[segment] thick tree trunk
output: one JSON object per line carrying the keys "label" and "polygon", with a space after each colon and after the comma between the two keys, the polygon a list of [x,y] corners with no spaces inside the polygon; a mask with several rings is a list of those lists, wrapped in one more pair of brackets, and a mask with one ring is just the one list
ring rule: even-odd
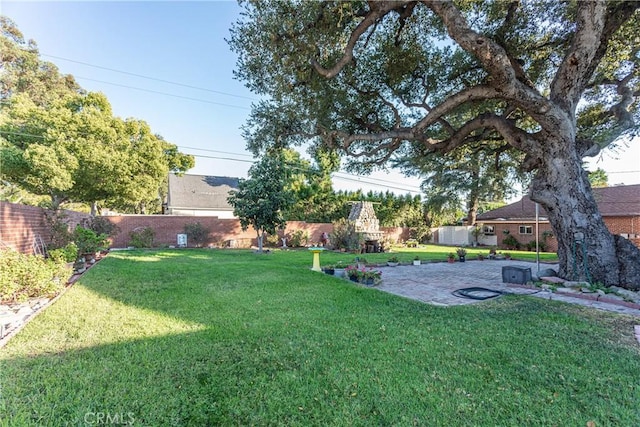
{"label": "thick tree trunk", "polygon": [[470,199],[468,203],[468,208],[467,225],[472,226],[476,225],[477,220],[477,216],[479,205],[479,197],[476,191],[472,191],[470,195]]}
{"label": "thick tree trunk", "polygon": [[632,264],[640,258],[640,251],[635,248],[636,259],[626,251],[626,255],[618,254],[616,242],[606,226],[595,201],[586,173],[581,167],[581,161],[575,151],[565,149],[567,144],[558,141],[557,145],[550,142],[532,184],[531,199],[541,204],[545,209],[558,242],[558,254],[560,262],[559,276],[568,279],[601,283],[607,286],[617,285],[629,288],[640,287],[640,278],[633,274]]}
{"label": "thick tree trunk", "polygon": [[470,191],[468,205],[468,220],[467,225],[471,226],[476,225],[478,208],[479,208],[480,191],[479,187],[480,185],[479,181],[480,177],[479,161],[476,154],[473,159],[473,163],[474,167],[471,176],[471,181],[473,186]]}

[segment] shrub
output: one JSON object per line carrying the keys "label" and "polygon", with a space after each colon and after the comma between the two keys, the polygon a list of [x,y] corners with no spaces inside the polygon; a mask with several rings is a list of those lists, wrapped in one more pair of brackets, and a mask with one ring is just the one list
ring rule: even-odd
{"label": "shrub", "polygon": [[139,227],[130,232],[130,240],[129,245],[138,248],[151,248],[154,246],[155,232],[152,228],[148,227]]}
{"label": "shrub", "polygon": [[49,257],[52,261],[57,262],[62,262],[67,263],[74,262],[78,257],[78,247],[74,242],[70,242],[63,248],[56,249],[49,251]]}
{"label": "shrub", "polygon": [[107,248],[108,244],[106,234],[97,234],[92,230],[83,227],[79,225],[75,228],[73,235],[73,240],[76,245],[80,255],[87,254],[92,254],[98,252]]}
{"label": "shrub", "polygon": [[297,230],[293,232],[288,240],[288,245],[294,247],[306,246],[308,243],[310,238],[308,230]]}
{"label": "shrub", "polygon": [[520,249],[521,244],[520,243],[515,237],[511,235],[507,235],[502,241],[503,245],[510,249],[516,249],[514,250]]}
{"label": "shrub", "polygon": [[204,244],[207,239],[210,230],[202,225],[200,222],[195,222],[193,223],[188,223],[184,225],[184,231],[188,238],[188,243],[189,241],[193,242],[196,247],[200,247]]}
{"label": "shrub", "polygon": [[363,242],[361,234],[356,232],[355,222],[343,218],[333,223],[334,228],[330,238],[330,239],[335,249],[343,249],[351,251],[359,250]]}
{"label": "shrub", "polygon": [[49,230],[51,237],[47,245],[49,249],[57,249],[65,247],[73,239],[72,232],[69,231],[69,226],[66,221],[67,215],[62,211],[45,211],[45,221]]}
{"label": "shrub", "polygon": [[[536,240],[531,240],[533,241],[529,241],[526,245],[527,250],[530,251],[535,251],[536,249]],[[546,244],[544,242],[540,241],[538,243],[538,247],[541,252],[545,252],[546,248]]]}
{"label": "shrub", "polygon": [[70,274],[65,262],[55,262],[51,260],[46,260],[40,256],[26,255],[10,249],[0,250],[0,300],[19,302],[31,297],[52,296],[60,292],[67,278]]}
{"label": "shrub", "polygon": [[281,245],[281,240],[278,234],[269,234],[266,236],[266,240],[265,244],[268,246],[273,247],[277,247]]}
{"label": "shrub", "polygon": [[103,234],[109,237],[113,237],[121,231],[118,226],[114,224],[104,217],[95,216],[93,217],[85,218],[82,222],[82,226],[93,231],[97,234]]}
{"label": "shrub", "polygon": [[432,237],[432,233],[430,227],[425,224],[421,224],[416,227],[410,227],[410,235],[411,239],[415,239],[422,244],[428,244]]}

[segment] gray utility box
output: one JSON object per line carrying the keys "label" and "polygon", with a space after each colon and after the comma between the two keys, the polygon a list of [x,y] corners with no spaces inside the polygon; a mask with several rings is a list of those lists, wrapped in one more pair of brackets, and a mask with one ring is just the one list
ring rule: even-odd
{"label": "gray utility box", "polygon": [[532,276],[530,267],[520,266],[503,266],[502,269],[502,279],[504,283],[526,284],[527,282],[532,281]]}

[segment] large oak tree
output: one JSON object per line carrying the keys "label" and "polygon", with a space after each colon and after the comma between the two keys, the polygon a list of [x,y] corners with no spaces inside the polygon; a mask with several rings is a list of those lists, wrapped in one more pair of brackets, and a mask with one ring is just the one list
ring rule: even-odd
{"label": "large oak tree", "polygon": [[638,132],[640,1],[437,1],[377,1],[321,2],[257,1],[243,2],[244,14],[232,30],[230,44],[238,55],[237,76],[265,100],[255,105],[245,131],[251,148],[266,149],[265,140],[283,146],[312,142],[340,151],[360,164],[382,164],[395,157],[427,152],[445,155],[461,146],[490,140],[494,149],[497,141],[526,155],[520,170],[535,172],[530,197],[544,206],[559,243],[560,275],[570,277],[572,264],[583,265],[582,252],[573,250],[575,237],[582,238],[586,246],[586,261],[594,281],[640,288],[640,252],[624,239],[610,235],[597,207],[581,160]]}

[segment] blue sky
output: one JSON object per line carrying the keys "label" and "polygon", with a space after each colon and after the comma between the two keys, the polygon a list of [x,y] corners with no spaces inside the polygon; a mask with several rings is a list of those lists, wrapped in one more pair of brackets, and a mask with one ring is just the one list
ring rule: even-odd
{"label": "blue sky", "polygon": [[[240,9],[236,2],[225,1],[171,2],[113,2],[91,1],[77,2],[55,1],[40,2],[0,0],[0,13],[12,19],[26,38],[37,41],[42,58],[56,64],[62,73],[74,75],[84,89],[105,93],[112,105],[114,114],[124,118],[133,117],[147,121],[154,132],[180,147],[181,151],[197,155],[196,167],[188,173],[245,177],[252,156],[246,151],[240,128],[248,116],[252,100],[258,99],[233,77],[236,59],[224,39],[229,37],[229,28],[239,17]],[[625,150],[616,162],[606,153],[598,166],[608,171],[610,184],[624,183],[629,184],[640,183],[640,141],[634,141],[633,149]],[[385,180],[389,189],[399,193],[418,190],[418,182],[395,173],[390,175],[376,174],[373,178]],[[363,183],[371,180],[365,177],[356,183],[353,176],[333,180],[335,189],[353,189],[361,187],[366,190],[385,191],[385,185],[370,186]],[[226,159],[212,159],[201,156],[220,157]],[[119,70],[130,74],[112,71]]]}

